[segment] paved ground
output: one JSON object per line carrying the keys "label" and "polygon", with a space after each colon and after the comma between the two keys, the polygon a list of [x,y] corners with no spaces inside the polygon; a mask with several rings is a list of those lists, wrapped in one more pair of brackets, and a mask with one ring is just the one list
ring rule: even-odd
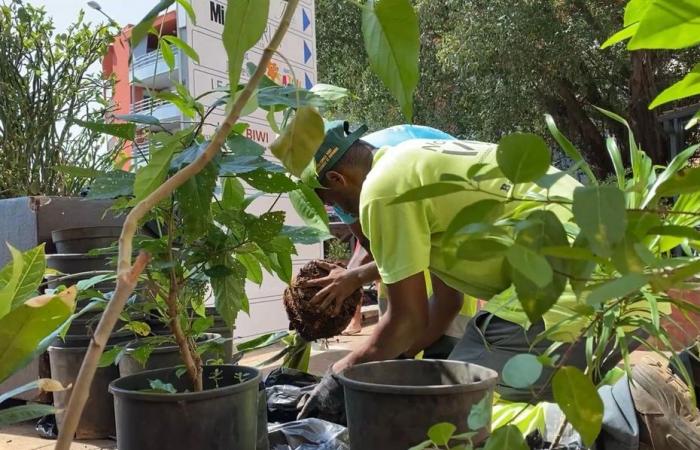
{"label": "paved ground", "polygon": [[[330,365],[341,358],[366,338],[375,325],[365,326],[361,334],[353,336],[339,336],[321,344],[314,344],[310,361],[310,372],[317,374],[323,374]],[[55,441],[38,438],[32,422],[6,428],[0,429],[0,450],[48,450],[54,447]],[[283,346],[272,346],[266,349],[249,354],[242,361],[242,365],[255,366],[268,359],[281,350]],[[103,440],[99,441],[85,441],[74,443],[71,450],[83,450],[116,449],[116,443],[111,440]],[[278,364],[274,364],[260,367],[265,375],[278,366]]]}

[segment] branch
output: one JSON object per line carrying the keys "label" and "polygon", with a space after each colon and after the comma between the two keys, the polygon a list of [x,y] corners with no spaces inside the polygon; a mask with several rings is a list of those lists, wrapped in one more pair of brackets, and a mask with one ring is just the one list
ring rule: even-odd
{"label": "branch", "polygon": [[212,140],[203,153],[160,186],[131,210],[124,223],[119,241],[119,254],[117,287],[114,295],[103,314],[84,360],[68,405],[56,445],[55,450],[69,450],[87,399],[92,381],[107,340],[119,317],[127,300],[135,288],[140,274],[144,270],[149,258],[145,253],[141,253],[132,267],[131,262],[133,239],[139,221],[161,201],[169,197],[178,188],[202,170],[219,152],[233,126],[239,118],[242,110],[256,89],[264,74],[272,57],[287,31],[299,0],[290,0],[279,26],[260,60],[256,70]]}

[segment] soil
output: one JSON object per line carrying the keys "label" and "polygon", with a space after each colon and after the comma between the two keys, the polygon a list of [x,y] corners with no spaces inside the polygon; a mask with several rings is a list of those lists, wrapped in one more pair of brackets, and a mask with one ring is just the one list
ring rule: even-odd
{"label": "soil", "polygon": [[[332,337],[338,335],[346,328],[362,298],[361,290],[359,289],[343,302],[342,311],[336,316],[331,316],[329,311],[322,310],[308,301],[321,289],[316,287],[302,288],[298,284],[304,281],[325,277],[329,272],[319,266],[315,260],[302,267],[290,286],[285,290],[283,299],[290,323],[290,329],[296,330],[302,338],[308,341]],[[336,262],[328,261],[327,262],[337,264]]]}

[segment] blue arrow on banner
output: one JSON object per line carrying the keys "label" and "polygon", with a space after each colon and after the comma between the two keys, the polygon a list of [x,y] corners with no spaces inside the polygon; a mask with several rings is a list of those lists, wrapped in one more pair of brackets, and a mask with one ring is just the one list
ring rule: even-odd
{"label": "blue arrow on banner", "polygon": [[306,41],[304,41],[304,63],[307,63],[311,57],[312,55],[311,49],[309,47]]}
{"label": "blue arrow on banner", "polygon": [[311,79],[309,77],[307,73],[306,72],[304,76],[305,80],[305,87],[307,90],[312,88],[313,87],[313,83]]}
{"label": "blue arrow on banner", "polygon": [[306,31],[306,29],[310,26],[311,22],[311,21],[306,11],[306,9],[302,8],[302,18],[303,30],[301,31]]}

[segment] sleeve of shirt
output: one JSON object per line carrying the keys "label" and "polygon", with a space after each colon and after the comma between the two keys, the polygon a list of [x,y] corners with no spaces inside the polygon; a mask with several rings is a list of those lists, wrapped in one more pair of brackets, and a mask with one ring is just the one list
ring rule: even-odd
{"label": "sleeve of shirt", "polygon": [[371,251],[383,282],[388,284],[395,283],[427,269],[430,261],[431,235],[428,218],[425,211],[424,202],[407,202],[393,205],[389,204],[393,198],[378,198],[363,205],[360,215],[361,224],[363,232],[370,242]]}

